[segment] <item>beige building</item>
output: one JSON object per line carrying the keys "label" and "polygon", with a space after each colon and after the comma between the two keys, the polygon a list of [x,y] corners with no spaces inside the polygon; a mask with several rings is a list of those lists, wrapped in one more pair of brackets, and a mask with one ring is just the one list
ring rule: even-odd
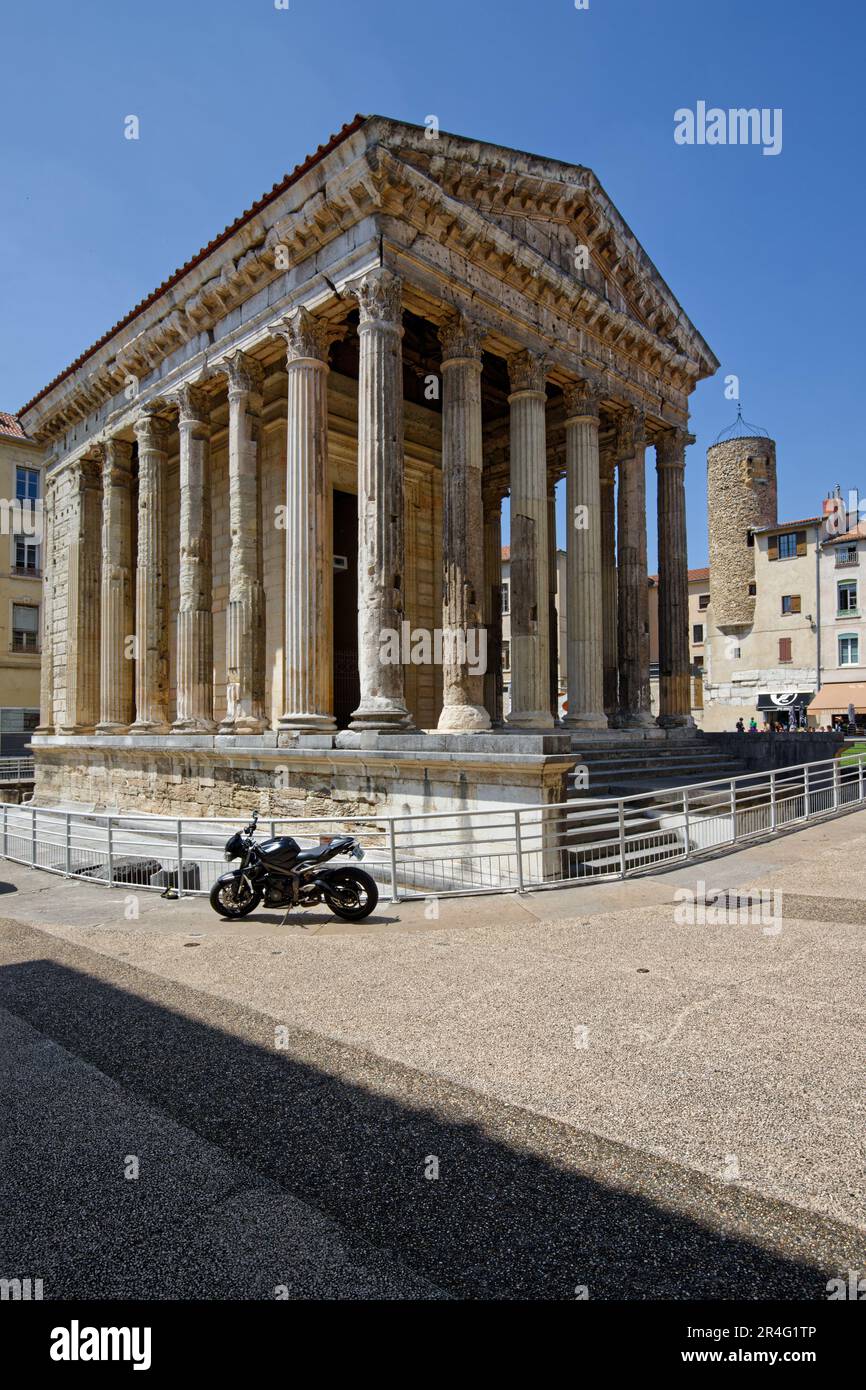
{"label": "beige building", "polygon": [[0,411],[0,757],[21,756],[38,722],[40,679],[42,572],[42,449],[26,436],[16,416]]}
{"label": "beige building", "polygon": [[810,723],[821,725],[848,724],[851,713],[858,728],[866,728],[866,612],[864,608],[863,577],[866,566],[866,522],[860,519],[862,511],[857,494],[853,494],[843,513],[848,513],[841,525],[825,524],[819,563],[820,587],[820,639],[819,656],[820,688],[809,708]]}
{"label": "beige building", "polygon": [[[719,363],[590,170],[377,117],[356,117],[38,393],[20,413],[25,428],[54,457],[45,485],[47,538],[43,678],[36,797],[186,814],[264,809],[276,814],[431,810],[559,800],[582,742],[609,728],[684,734],[691,725],[684,477],[690,393]],[[569,524],[566,557],[567,727],[556,732],[551,673],[551,523],[555,484],[565,477]],[[651,448],[658,474],[660,698],[657,728],[650,707],[645,465]],[[481,670],[473,641],[483,629],[494,652],[501,639],[501,503],[510,496],[510,706],[504,730],[499,664]]]}

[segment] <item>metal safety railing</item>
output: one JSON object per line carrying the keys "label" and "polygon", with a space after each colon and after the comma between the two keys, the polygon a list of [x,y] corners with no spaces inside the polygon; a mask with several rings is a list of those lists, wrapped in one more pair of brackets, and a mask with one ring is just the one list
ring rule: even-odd
{"label": "metal safety railing", "polygon": [[[639,875],[678,865],[864,805],[864,754],[843,753],[840,758],[617,798],[578,797],[563,803],[461,813],[450,811],[413,815],[316,818],[266,818],[259,821],[260,835],[290,834],[308,848],[335,834],[354,834],[365,850],[364,865],[390,899],[542,889]],[[225,868],[224,843],[246,820],[82,812],[2,803],[0,854],[10,860],[68,877],[118,888],[172,890],[180,895],[207,893]]]}

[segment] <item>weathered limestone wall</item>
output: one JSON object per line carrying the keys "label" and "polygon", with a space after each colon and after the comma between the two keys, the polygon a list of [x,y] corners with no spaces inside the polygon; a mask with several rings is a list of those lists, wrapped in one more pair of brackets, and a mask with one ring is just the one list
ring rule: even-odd
{"label": "weathered limestone wall", "polygon": [[[154,738],[154,747],[123,746],[123,739],[113,739],[110,746],[57,740],[38,749],[35,802],[43,806],[71,801],[96,810],[192,817],[245,816],[255,808],[264,816],[348,816],[486,811],[529,804],[554,804],[565,799],[565,776],[574,766],[574,755],[462,753],[309,748],[297,751],[271,747],[253,752],[203,746],[173,748]],[[209,739],[184,738],[183,745],[213,743]]]}
{"label": "weathered limestone wall", "polygon": [[750,626],[754,619],[755,598],[748,593],[749,583],[755,578],[755,550],[747,542],[749,528],[776,524],[777,518],[776,454],[774,441],[760,436],[735,439],[711,446],[707,452],[707,467],[710,586],[712,622],[719,628]]}

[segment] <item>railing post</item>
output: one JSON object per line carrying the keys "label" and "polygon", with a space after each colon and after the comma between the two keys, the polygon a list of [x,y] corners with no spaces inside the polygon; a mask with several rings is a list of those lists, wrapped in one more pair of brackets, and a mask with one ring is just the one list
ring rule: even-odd
{"label": "railing post", "polygon": [[732,779],[730,785],[730,805],[732,826],[731,835],[731,845],[737,842],[737,804],[736,781]]}
{"label": "railing post", "polygon": [[183,896],[183,856],[182,829],[182,820],[178,817],[177,822],[177,889],[178,897]]}
{"label": "railing post", "polygon": [[[862,803],[864,796],[864,781],[863,758],[863,754],[858,754],[858,800]],[[4,850],[5,848],[5,822],[4,824]]]}
{"label": "railing post", "polygon": [[689,790],[687,786],[683,790],[683,818],[685,842],[685,857],[688,858],[690,851],[690,821]]}
{"label": "railing post", "polygon": [[839,764],[837,759],[834,759],[832,765],[833,793],[833,810],[837,811],[839,807]]}
{"label": "railing post", "polygon": [[[3,854],[5,858],[8,852],[7,841],[7,836],[8,830],[7,825],[8,811],[8,807],[5,802],[3,805]],[[861,777],[862,775],[862,767],[861,769]]]}
{"label": "railing post", "polygon": [[71,813],[67,812],[65,815],[65,871],[67,876],[71,876]]}
{"label": "railing post", "polygon": [[397,859],[395,825],[394,819],[392,816],[389,820],[389,846],[391,889],[391,902],[395,903],[399,902],[398,882],[397,873]]}
{"label": "railing post", "polygon": [[619,844],[620,866],[620,878],[625,879],[627,871],[626,844],[625,810],[624,805],[624,801],[621,797],[618,801],[618,828]]}
{"label": "railing post", "polygon": [[771,770],[770,775],[770,830],[774,832],[777,828],[777,812],[776,789],[776,775],[775,770]]}
{"label": "railing post", "polygon": [[810,770],[808,764],[804,764],[804,820],[808,820],[811,813],[810,798]]}
{"label": "railing post", "polygon": [[110,813],[107,818],[107,844],[108,866],[108,887],[113,886],[114,876],[114,864],[113,831],[112,818]]}
{"label": "railing post", "polygon": [[524,876],[522,858],[522,848],[520,814],[520,810],[518,809],[514,812],[515,818],[515,837],[517,860],[518,892],[524,892]]}

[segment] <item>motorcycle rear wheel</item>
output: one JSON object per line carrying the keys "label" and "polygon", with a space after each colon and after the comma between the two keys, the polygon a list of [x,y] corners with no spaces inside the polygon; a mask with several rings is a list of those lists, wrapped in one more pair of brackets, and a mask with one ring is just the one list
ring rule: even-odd
{"label": "motorcycle rear wheel", "polygon": [[229,919],[236,919],[244,917],[256,909],[261,901],[261,890],[243,879],[239,885],[237,897],[235,898],[235,884],[216,882],[210,893],[210,905],[217,914]]}
{"label": "motorcycle rear wheel", "polygon": [[332,912],[341,919],[353,921],[363,919],[373,912],[378,902],[378,888],[373,878],[363,871],[349,867],[330,877],[325,894],[325,901]]}

